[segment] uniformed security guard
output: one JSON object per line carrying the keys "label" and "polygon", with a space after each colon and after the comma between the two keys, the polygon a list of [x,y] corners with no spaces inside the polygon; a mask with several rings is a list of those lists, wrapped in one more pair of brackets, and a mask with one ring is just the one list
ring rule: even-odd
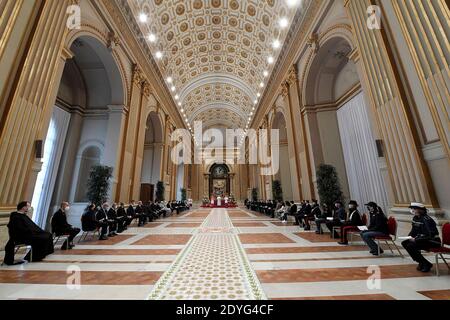
{"label": "uniformed security guard", "polygon": [[406,249],[414,261],[419,263],[417,270],[424,272],[429,272],[434,265],[422,256],[421,250],[429,250],[429,249],[441,246],[441,241],[439,237],[439,232],[435,222],[427,213],[426,207],[420,203],[411,203],[410,209],[414,217],[412,223],[412,229],[408,236],[413,238],[402,242],[402,246]]}

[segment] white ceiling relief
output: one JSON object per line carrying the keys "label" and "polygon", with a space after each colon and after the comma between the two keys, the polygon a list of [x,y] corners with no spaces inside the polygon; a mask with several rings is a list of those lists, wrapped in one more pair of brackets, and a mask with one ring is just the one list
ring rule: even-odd
{"label": "white ceiling relief", "polygon": [[172,93],[188,126],[193,127],[194,121],[202,120],[205,128],[220,123],[233,128],[245,128],[255,113],[255,108],[266,85],[285,39],[291,22],[301,0],[127,0],[163,76],[169,89]]}

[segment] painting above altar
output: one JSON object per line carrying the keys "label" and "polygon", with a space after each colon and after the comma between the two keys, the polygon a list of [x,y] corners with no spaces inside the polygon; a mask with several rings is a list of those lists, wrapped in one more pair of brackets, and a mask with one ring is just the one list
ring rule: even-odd
{"label": "painting above altar", "polygon": [[216,197],[224,197],[226,192],[226,186],[227,180],[223,179],[214,179],[213,184],[213,195]]}

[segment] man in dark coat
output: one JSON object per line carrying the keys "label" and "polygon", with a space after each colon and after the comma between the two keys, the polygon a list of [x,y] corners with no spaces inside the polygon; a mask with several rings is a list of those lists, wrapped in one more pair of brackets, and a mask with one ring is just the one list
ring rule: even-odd
{"label": "man in dark coat", "polygon": [[127,210],[125,209],[125,205],[122,201],[120,204],[120,205],[117,210],[117,216],[124,219],[124,230],[127,230],[128,227],[131,223],[133,219],[133,217],[132,216],[127,214]]}
{"label": "man in dark coat", "polygon": [[104,203],[101,208],[97,211],[96,216],[96,220],[100,222],[104,222],[108,224],[109,230],[108,237],[113,237],[117,235],[117,222],[113,220],[109,219],[108,214],[110,207],[108,203]]}
{"label": "man in dark coat", "polygon": [[60,208],[53,216],[51,221],[52,231],[56,236],[68,235],[68,239],[64,243],[62,246],[62,250],[72,249],[74,247],[73,240],[79,233],[80,229],[74,227],[67,222],[67,218],[66,213],[70,210],[69,203],[63,202],[60,207]]}
{"label": "man in dark coat", "polygon": [[[332,237],[333,235],[333,228],[337,226],[339,227],[343,225],[347,219],[347,215],[345,209],[344,209],[342,201],[336,201],[335,204],[335,208],[333,216],[333,220],[327,222],[326,224],[327,228],[330,230]],[[334,237],[336,238],[340,238],[340,236],[335,231]]]}
{"label": "man in dark coat", "polygon": [[98,221],[96,217],[97,216],[97,212],[96,205],[94,204],[90,204],[87,209],[87,211],[83,214],[81,219],[83,232],[84,231],[86,232],[91,231],[95,231],[98,227],[101,231],[99,240],[107,240],[108,238],[106,234],[107,234],[108,230],[108,223],[104,221]]}
{"label": "man in dark coat", "polygon": [[125,230],[126,218],[122,216],[119,217],[117,213],[117,204],[115,203],[113,203],[111,207],[107,213],[107,216],[108,220],[113,221],[115,221],[116,227],[117,225],[117,233],[121,233]]}
{"label": "man in dark coat", "polygon": [[[32,251],[27,254],[24,259],[31,262],[35,262],[43,260],[48,255],[54,252],[53,238],[51,234],[43,230],[32,221],[27,215],[27,214],[31,206],[31,203],[25,201],[18,204],[17,211],[11,213],[8,225],[10,239],[6,245],[4,263],[7,265],[14,265],[14,255],[15,245],[22,244],[31,245]],[[18,263],[18,264],[23,263],[23,261]]]}

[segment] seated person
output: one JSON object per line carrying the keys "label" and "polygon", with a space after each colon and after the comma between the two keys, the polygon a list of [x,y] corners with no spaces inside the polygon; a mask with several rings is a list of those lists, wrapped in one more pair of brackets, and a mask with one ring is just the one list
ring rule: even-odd
{"label": "seated person", "polygon": [[68,202],[63,202],[60,207],[60,208],[53,216],[51,222],[52,233],[57,237],[65,235],[68,235],[68,239],[64,242],[62,246],[62,250],[72,249],[74,247],[73,240],[80,232],[80,228],[75,228],[67,222],[67,218],[66,214],[70,209]]}
{"label": "seated person", "polygon": [[139,220],[138,225],[138,227],[145,225],[147,222],[146,216],[144,210],[145,212],[144,207],[142,201],[138,201],[138,203],[135,209],[135,213],[137,216]]}
{"label": "seated person", "polygon": [[96,214],[96,220],[100,222],[105,222],[108,224],[109,230],[108,237],[113,237],[117,235],[117,222],[108,218],[108,212],[110,208],[108,203],[104,203],[101,208],[100,208]]}
{"label": "seated person", "polygon": [[17,211],[11,213],[9,222],[7,226],[9,231],[9,240],[5,247],[5,254],[4,263],[7,265],[11,265],[24,263],[25,261],[14,263],[15,246],[21,244],[31,245],[32,249],[25,257],[24,260],[31,262],[37,262],[43,260],[48,255],[54,252],[53,238],[51,234],[43,230],[30,219],[27,214],[32,205],[28,202],[24,201],[17,205]]}
{"label": "seated person", "polygon": [[[377,237],[387,236],[389,233],[388,225],[388,221],[384,213],[380,207],[374,202],[370,202],[366,204],[367,209],[369,212],[370,220],[369,225],[367,230],[361,232],[361,236],[363,240],[368,246],[370,249],[370,253],[374,255],[378,255],[378,245],[373,239]],[[380,253],[384,252],[380,247]]]}
{"label": "seated person", "polygon": [[433,265],[422,255],[421,250],[428,250],[432,248],[437,248],[441,247],[441,241],[435,221],[427,214],[428,211],[424,205],[420,203],[411,203],[410,208],[412,214],[414,215],[412,223],[412,228],[409,236],[413,238],[402,242],[402,246],[406,249],[409,254],[414,261],[418,262],[417,270],[425,273],[430,271]]}
{"label": "seated person", "polygon": [[109,210],[108,209],[107,216],[108,220],[113,221],[115,222],[117,233],[122,233],[125,229],[125,225],[126,221],[125,217],[119,217],[117,214],[117,205],[118,204],[114,203],[113,204]]}
{"label": "seated person", "polygon": [[123,202],[122,201],[117,209],[117,215],[118,217],[123,219],[124,223],[123,228],[124,226],[124,230],[127,230],[128,227],[131,223],[133,219],[132,216],[127,215],[127,211],[125,210],[125,206]]}
{"label": "seated person", "polygon": [[283,223],[287,223],[287,217],[288,215],[291,211],[291,203],[288,201],[285,202],[285,207],[283,212],[281,216],[281,219]]}
{"label": "seated person", "polygon": [[[337,226],[339,227],[343,225],[347,219],[347,216],[345,210],[341,201],[336,201],[335,204],[335,208],[333,216],[333,220],[329,221],[326,222],[326,226],[330,231],[333,237],[333,228]],[[336,232],[334,236],[336,238],[340,238],[340,237]]]}
{"label": "seated person", "polygon": [[337,243],[342,245],[346,245],[348,244],[347,233],[353,231],[359,231],[358,226],[363,226],[362,217],[360,213],[357,208],[358,208],[358,204],[357,201],[351,200],[349,203],[349,217],[348,221],[344,222],[340,229],[341,235],[341,241]]}
{"label": "seated person", "polygon": [[317,230],[316,229],[316,234],[321,234],[323,233],[321,225],[324,224],[326,224],[328,221],[327,217],[331,217],[331,215],[327,204],[322,204],[322,210],[316,211],[315,221]]}
{"label": "seated person", "polygon": [[98,228],[100,228],[100,236],[99,240],[106,240],[108,239],[107,235],[108,229],[108,222],[104,221],[98,221],[96,217],[97,212],[95,204],[90,204],[87,209],[87,211],[83,214],[81,219],[82,225],[82,230],[86,232],[94,231]]}
{"label": "seated person", "polygon": [[313,202],[312,207],[308,200],[307,202],[306,200],[306,207],[304,211],[304,215],[303,219],[305,224],[304,231],[308,231],[311,230],[310,221],[315,221],[316,217],[321,215],[321,212],[320,207],[317,200],[313,200]]}
{"label": "seated person", "polygon": [[303,218],[305,217],[306,201],[304,199],[301,203],[300,209],[296,215],[295,216],[295,221],[294,225],[304,226]]}

